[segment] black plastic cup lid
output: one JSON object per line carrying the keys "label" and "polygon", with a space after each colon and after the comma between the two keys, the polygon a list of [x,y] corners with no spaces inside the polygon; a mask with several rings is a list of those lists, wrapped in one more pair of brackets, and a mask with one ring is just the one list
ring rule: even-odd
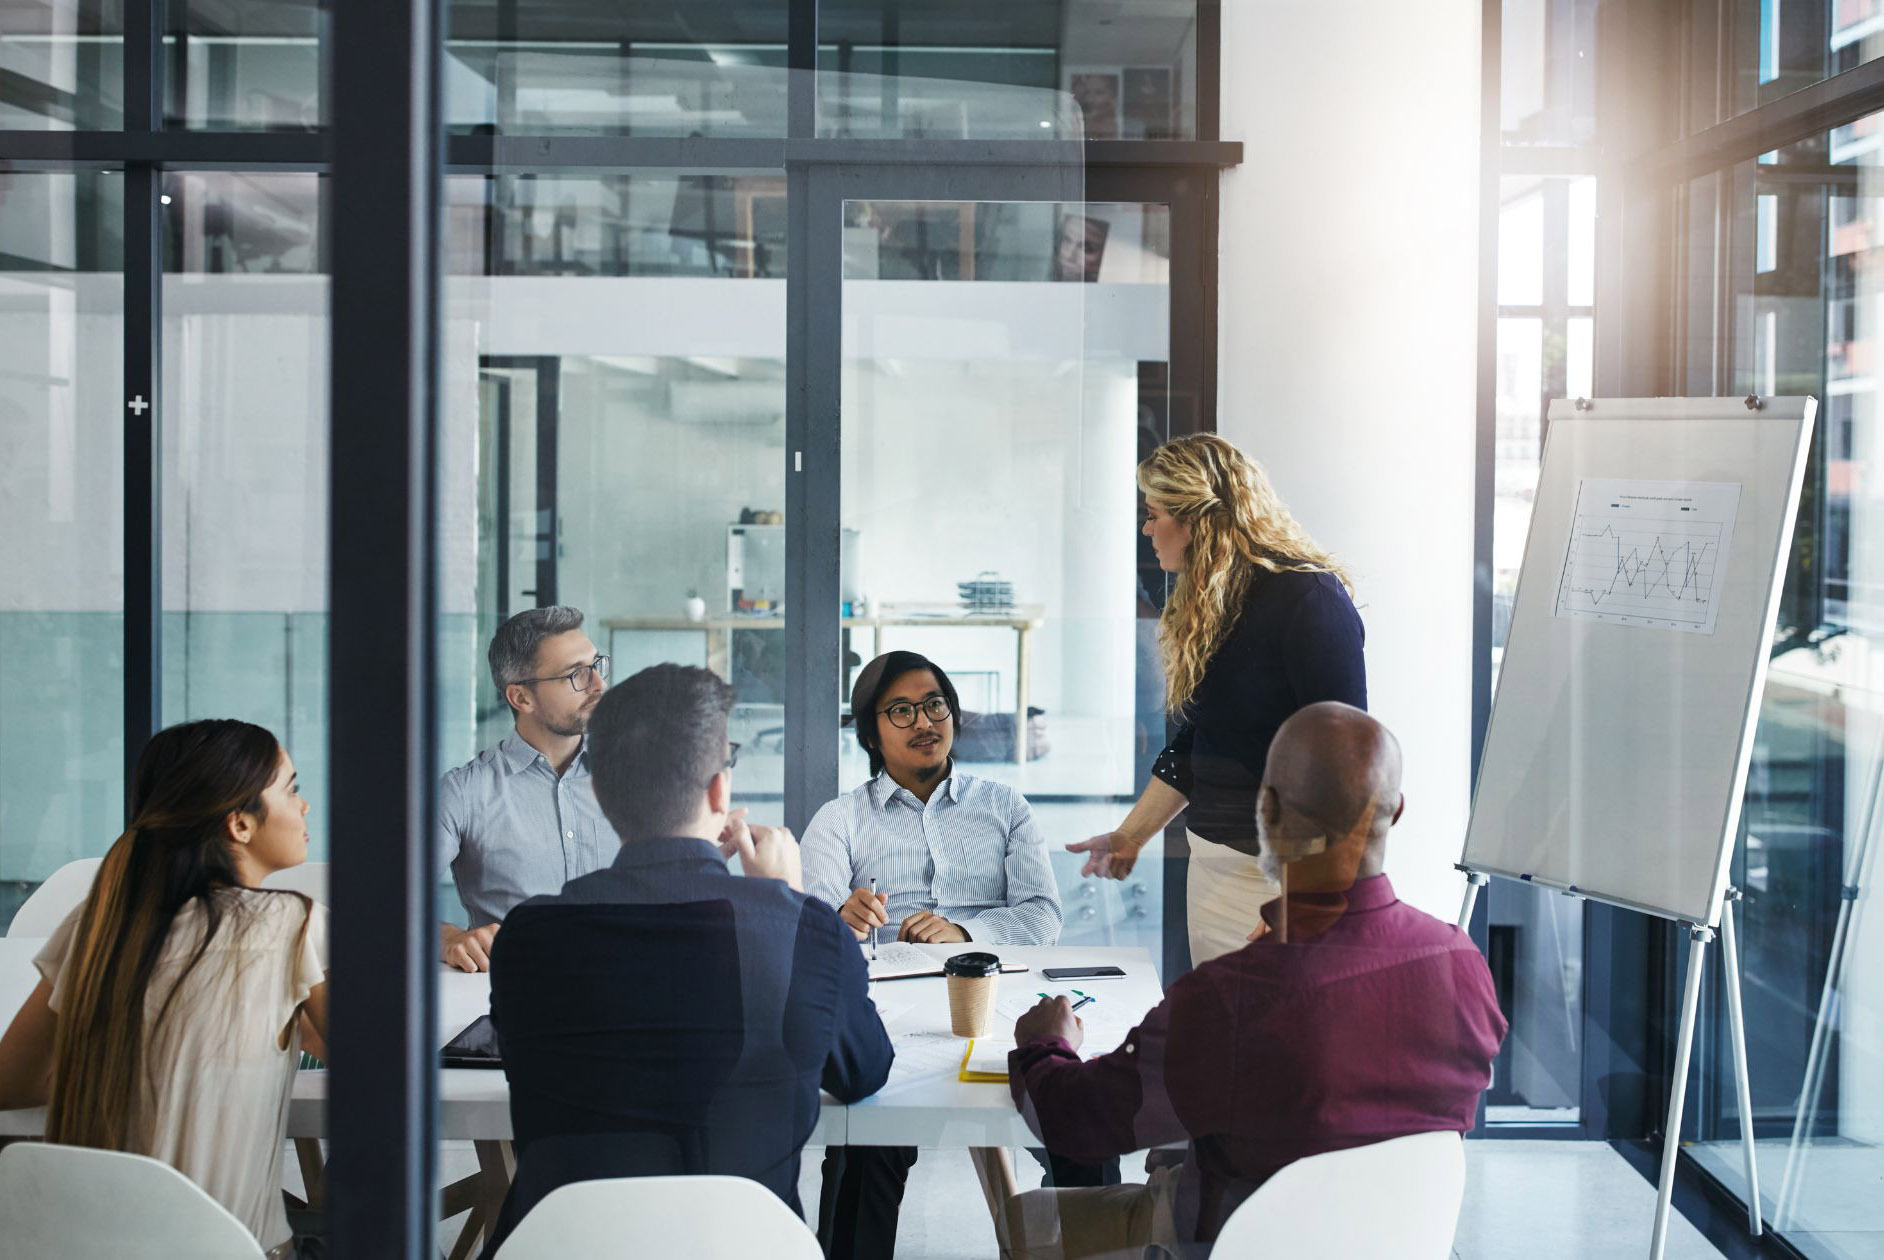
{"label": "black plastic cup lid", "polygon": [[985,952],[969,952],[950,957],[944,964],[944,974],[948,976],[971,977],[982,977],[998,975],[1000,970],[1000,960],[996,955]]}

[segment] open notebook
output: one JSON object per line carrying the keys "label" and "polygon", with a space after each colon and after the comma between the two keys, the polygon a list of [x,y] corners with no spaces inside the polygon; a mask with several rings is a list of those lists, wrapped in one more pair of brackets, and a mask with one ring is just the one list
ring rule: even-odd
{"label": "open notebook", "polygon": [[[937,976],[943,975],[944,958],[931,955],[915,945],[905,942],[889,942],[878,944],[876,951],[877,957],[872,961],[870,943],[866,941],[860,944],[866,962],[870,980],[875,981]],[[1030,968],[1024,963],[1003,962],[1001,969],[1004,973],[1026,971]]]}

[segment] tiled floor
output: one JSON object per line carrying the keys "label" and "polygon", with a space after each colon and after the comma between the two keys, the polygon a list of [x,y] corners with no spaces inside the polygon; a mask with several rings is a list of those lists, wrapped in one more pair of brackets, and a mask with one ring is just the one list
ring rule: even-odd
{"label": "tiled floor", "polygon": [[[1603,1143],[1477,1141],[1467,1143],[1468,1183],[1453,1253],[1462,1260],[1522,1257],[1526,1260],[1593,1260],[1600,1257],[1638,1257],[1646,1255],[1655,1201],[1655,1189]],[[899,1234],[898,1260],[987,1260],[995,1254],[994,1237],[973,1172],[964,1153],[925,1151],[911,1177]],[[1721,1254],[1678,1214],[1671,1219],[1666,1260],[1713,1260]],[[808,1212],[815,1212],[818,1183],[816,1155],[808,1150],[799,1188]],[[1039,1185],[1039,1168],[1023,1154],[1014,1159],[1017,1177],[1024,1189]]]}
{"label": "tiled floor", "polygon": [[[1884,1148],[1842,1139],[1817,1139],[1801,1156],[1803,1162],[1795,1175],[1795,1188],[1784,1225],[1784,1236],[1812,1260],[1870,1260],[1884,1254]],[[1763,1210],[1771,1217],[1784,1176],[1790,1143],[1786,1138],[1756,1142],[1756,1163],[1761,1186]],[[1745,1185],[1742,1149],[1736,1141],[1703,1144],[1690,1148],[1697,1161],[1730,1187]]]}

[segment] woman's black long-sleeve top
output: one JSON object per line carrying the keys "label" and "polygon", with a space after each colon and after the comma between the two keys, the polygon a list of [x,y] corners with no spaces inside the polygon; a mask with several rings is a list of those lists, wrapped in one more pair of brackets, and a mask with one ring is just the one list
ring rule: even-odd
{"label": "woman's black long-sleeve top", "polygon": [[1235,627],[1211,660],[1172,741],[1155,762],[1152,774],[1188,797],[1187,828],[1203,838],[1256,854],[1255,808],[1269,746],[1283,721],[1312,702],[1335,701],[1366,708],[1363,622],[1339,579],[1327,573],[1258,574]]}

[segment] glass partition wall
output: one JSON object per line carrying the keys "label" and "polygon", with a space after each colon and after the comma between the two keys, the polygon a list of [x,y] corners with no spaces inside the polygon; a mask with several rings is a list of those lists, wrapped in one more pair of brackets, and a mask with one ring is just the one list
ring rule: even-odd
{"label": "glass partition wall", "polygon": [[[981,720],[969,765],[1030,795],[1056,848],[1127,808],[1165,735],[1149,635],[1165,589],[1139,556],[1131,465],[1159,439],[1214,425],[1216,175],[1241,149],[1216,143],[1216,5],[1184,0],[1068,4],[1057,16],[1005,6],[751,3],[638,7],[632,19],[564,4],[449,4],[438,40],[438,208],[405,240],[395,206],[425,204],[424,187],[384,161],[409,138],[391,94],[405,67],[361,76],[362,55],[423,58],[405,8],[173,3],[162,21],[56,0],[7,7],[0,41],[0,392],[12,537],[1,627],[13,676],[0,701],[0,918],[65,861],[99,855],[122,825],[124,760],[156,726],[213,714],[263,722],[290,746],[312,807],[310,857],[333,862],[335,988],[352,994],[351,1048],[293,1123],[317,1142],[289,1186],[334,1244],[415,1256],[487,1233],[504,1151],[425,1101],[449,1092],[426,1039],[456,1032],[453,986],[438,981],[436,930],[414,906],[463,917],[420,808],[391,789],[466,762],[509,729],[484,659],[491,632],[510,613],[552,601],[580,607],[617,680],[656,660],[706,664],[735,684],[740,796],[758,816],[796,825],[857,777],[844,696],[858,653],[912,645],[949,665]],[[1143,862],[1137,885],[1098,887],[1059,870],[1070,940],[1138,945],[1177,968],[1182,884]],[[1004,625],[980,625],[962,587],[987,571],[1017,584]],[[360,299],[362,256],[419,295],[411,319]],[[396,378],[423,379],[425,293],[436,303],[436,403],[408,410]],[[445,1150],[368,1176],[367,1138],[383,1151]],[[399,532],[400,506],[430,502],[422,546]],[[368,518],[386,527],[370,544],[333,545]],[[359,393],[364,337],[382,389]]]}

